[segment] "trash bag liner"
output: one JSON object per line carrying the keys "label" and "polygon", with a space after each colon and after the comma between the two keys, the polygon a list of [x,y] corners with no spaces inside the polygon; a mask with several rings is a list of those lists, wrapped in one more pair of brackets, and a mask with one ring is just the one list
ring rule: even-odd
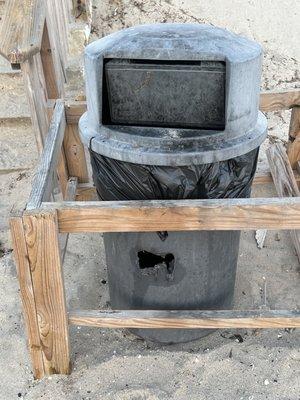
{"label": "trash bag liner", "polygon": [[227,160],[209,164],[182,166],[162,166],[134,164],[105,157],[95,152],[90,149],[93,178],[99,198],[104,201],[115,200],[129,200],[206,199],[249,197],[253,178],[256,168],[258,148],[246,154]]}

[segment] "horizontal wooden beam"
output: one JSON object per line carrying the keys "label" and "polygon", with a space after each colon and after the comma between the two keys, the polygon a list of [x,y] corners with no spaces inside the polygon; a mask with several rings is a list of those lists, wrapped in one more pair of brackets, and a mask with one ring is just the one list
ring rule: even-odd
{"label": "horizontal wooden beam", "polygon": [[87,110],[86,101],[82,101],[68,100],[70,101],[66,101],[65,105],[66,117],[67,124],[78,124],[80,118],[83,114]]}
{"label": "horizontal wooden beam", "polygon": [[10,0],[5,3],[5,11],[2,23],[2,27],[0,35],[0,54],[10,61],[11,64],[16,65],[24,62],[40,51],[41,47],[42,37],[46,14],[45,1],[41,0]]}
{"label": "horizontal wooden beam", "polygon": [[115,232],[156,231],[223,230],[286,229],[300,229],[300,198],[252,198],[250,199],[186,200],[163,200],[141,201],[75,202],[43,203],[38,213],[43,213],[43,210],[57,209],[59,230],[64,233],[93,232]]}
{"label": "horizontal wooden beam", "polygon": [[[294,89],[296,90],[278,91],[274,91],[262,92],[260,96],[260,110],[264,112],[282,110],[289,109],[295,106],[300,106],[300,89]],[[74,101],[71,100],[66,102],[66,119],[68,124],[77,124],[81,116],[86,110],[86,101]]]}
{"label": "horizontal wooden beam", "polygon": [[78,184],[77,189],[76,197],[76,201],[93,201],[98,200],[96,189],[92,184],[88,183],[84,183],[82,184]]}
{"label": "horizontal wooden beam", "polygon": [[214,329],[219,328],[223,329],[238,328],[245,328],[249,329],[260,328],[300,328],[300,311],[268,310],[239,311],[235,310],[223,311],[224,310],[208,311],[193,310],[191,311],[176,311],[142,310],[110,311],[97,311],[99,310],[84,311],[78,310],[69,313],[69,324],[75,325],[108,328],[137,328],[190,329],[209,328]]}
{"label": "horizontal wooden beam", "polygon": [[300,89],[293,89],[295,90],[277,91],[272,91],[262,92],[260,96],[260,110],[264,112],[278,111],[283,110],[287,110],[300,105]]}

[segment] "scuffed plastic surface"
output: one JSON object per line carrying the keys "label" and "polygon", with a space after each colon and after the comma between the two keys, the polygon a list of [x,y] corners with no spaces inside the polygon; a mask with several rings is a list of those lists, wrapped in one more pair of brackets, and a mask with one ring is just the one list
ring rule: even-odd
{"label": "scuffed plastic surface", "polygon": [[252,179],[255,173],[258,153],[258,149],[232,159],[209,164],[195,165],[177,167],[167,166],[153,166],[136,164],[120,161],[105,157],[89,149],[90,151],[94,182],[100,199],[105,201],[116,200],[191,199],[241,198],[250,196]]}

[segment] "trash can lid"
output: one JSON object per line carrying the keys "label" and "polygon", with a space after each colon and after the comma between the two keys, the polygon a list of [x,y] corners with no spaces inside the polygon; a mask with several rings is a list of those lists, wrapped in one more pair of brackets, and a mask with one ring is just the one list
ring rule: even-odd
{"label": "trash can lid", "polygon": [[80,131],[83,142],[100,154],[123,161],[153,165],[184,165],[208,163],[229,159],[248,152],[259,146],[266,136],[267,123],[265,117],[258,110],[262,50],[259,44],[219,28],[197,24],[152,24],[129,28],[108,36],[90,44],[85,51],[85,61],[87,112],[80,119]]}

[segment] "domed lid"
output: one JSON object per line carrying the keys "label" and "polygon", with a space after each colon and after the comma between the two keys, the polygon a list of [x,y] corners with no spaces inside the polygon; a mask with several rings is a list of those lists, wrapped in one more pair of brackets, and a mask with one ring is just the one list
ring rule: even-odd
{"label": "domed lid", "polygon": [[262,50],[259,44],[219,28],[206,25],[192,24],[154,24],[129,28],[103,38],[87,46],[85,53],[87,101],[88,110],[79,123],[83,141],[95,151],[106,156],[129,162],[158,165],[182,165],[207,163],[231,158],[245,153],[260,145],[266,134],[266,120],[258,110]]}

